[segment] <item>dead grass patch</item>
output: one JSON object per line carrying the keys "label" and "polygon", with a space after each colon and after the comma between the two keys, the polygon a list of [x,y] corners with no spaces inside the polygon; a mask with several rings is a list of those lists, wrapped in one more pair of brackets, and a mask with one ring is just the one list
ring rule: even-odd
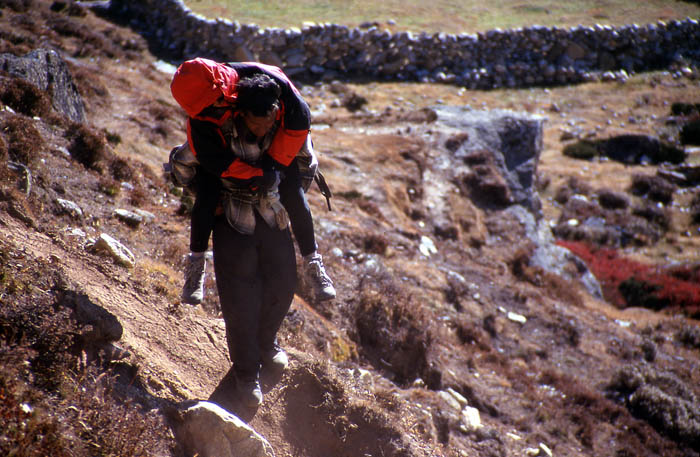
{"label": "dead grass patch", "polygon": [[431,389],[438,389],[441,381],[439,373],[433,371],[429,363],[429,352],[432,340],[429,321],[411,297],[407,295],[388,277],[382,278],[366,278],[359,287],[360,292],[359,303],[354,313],[358,341],[363,355],[379,370],[390,373],[394,381],[400,385],[407,385],[417,378],[422,378]]}
{"label": "dead grass patch", "polygon": [[66,135],[70,142],[68,149],[72,157],[86,168],[102,172],[104,167],[104,162],[107,157],[106,139],[102,133],[84,124],[75,123],[66,131]]}
{"label": "dead grass patch", "polygon": [[51,110],[51,102],[46,92],[39,89],[33,84],[21,78],[13,77],[0,76],[0,101],[11,108],[15,111],[30,117],[45,117]]}
{"label": "dead grass patch", "polygon": [[175,303],[179,301],[180,292],[179,279],[179,274],[169,266],[161,262],[145,258],[137,264],[136,271],[139,277],[144,278],[148,278],[152,288],[153,292],[165,298],[170,303]]}
{"label": "dead grass patch", "polygon": [[16,114],[7,114],[0,122],[0,131],[7,142],[7,151],[10,160],[32,167],[38,159],[38,154],[45,146],[45,140],[37,128],[36,128],[32,119],[22,115]]}
{"label": "dead grass patch", "polygon": [[144,456],[173,449],[174,444],[168,434],[168,427],[161,416],[154,412],[148,413],[115,390],[116,381],[112,374],[94,366],[77,371],[80,327],[71,317],[70,310],[55,302],[51,291],[62,290],[68,285],[63,275],[44,261],[29,259],[24,252],[10,250],[0,243],[0,455],[22,455],[63,456],[125,455]]}

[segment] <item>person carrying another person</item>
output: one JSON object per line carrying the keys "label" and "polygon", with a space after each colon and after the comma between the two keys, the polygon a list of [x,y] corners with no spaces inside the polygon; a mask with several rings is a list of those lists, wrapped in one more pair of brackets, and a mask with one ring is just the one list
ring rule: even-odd
{"label": "person carrying another person", "polygon": [[[296,151],[287,167],[263,156],[275,150],[273,145],[284,122],[280,99],[282,90],[276,78],[258,71],[242,78],[234,68],[201,59],[182,63],[175,73],[171,85],[172,95],[189,114],[187,133],[189,144],[198,162],[196,181],[198,198],[207,197],[199,203],[206,207],[213,233],[214,270],[232,365],[225,379],[230,376],[235,380],[238,400],[251,409],[261,405],[260,371],[263,366],[282,369],[289,363],[286,354],[277,343],[277,333],[292,302],[297,279],[296,260],[287,211],[281,202],[280,189],[285,180],[298,181],[298,167],[291,167]],[[236,110],[230,109],[235,101]]]}
{"label": "person carrying another person", "polygon": [[[189,116],[187,124],[188,142],[180,147],[189,149],[198,161],[204,160],[216,164],[223,179],[238,173],[254,186],[265,185],[272,169],[279,171],[281,180],[279,187],[280,201],[287,211],[302,258],[305,282],[310,285],[317,300],[335,299],[336,292],[326,271],[316,242],[311,211],[305,195],[318,165],[309,137],[310,115],[308,106],[298,91],[279,68],[255,62],[224,64],[201,58],[182,63],[192,75],[172,80],[176,87],[180,84],[199,85],[201,91],[184,90],[178,101]],[[270,120],[275,126],[275,133],[262,155],[254,160],[247,156],[235,159],[231,153],[232,141],[237,141],[232,129],[234,118],[245,117],[238,104],[238,82],[243,78],[257,75],[266,75],[279,86],[279,94],[270,114]],[[207,249],[214,219],[214,213],[219,184],[208,179],[199,179],[200,165],[194,177],[195,201],[191,216],[190,251],[186,259],[185,276],[182,298],[185,303],[198,304],[203,300]],[[253,124],[246,134],[263,138],[259,129],[268,127],[263,122],[261,126]]]}

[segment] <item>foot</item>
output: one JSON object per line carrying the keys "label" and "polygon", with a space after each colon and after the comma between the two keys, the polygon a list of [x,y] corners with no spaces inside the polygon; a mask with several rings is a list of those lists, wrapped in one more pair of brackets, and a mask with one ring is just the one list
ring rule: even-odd
{"label": "foot", "polygon": [[331,279],[326,272],[323,263],[322,257],[319,253],[314,253],[304,257],[306,282],[310,285],[313,290],[316,299],[320,301],[330,300],[336,297],[336,292]]}
{"label": "foot", "polygon": [[263,396],[258,377],[257,376],[253,378],[239,378],[237,381],[237,390],[238,396],[242,404],[249,408],[257,408],[262,404]]}
{"label": "foot", "polygon": [[184,303],[195,305],[202,302],[204,294],[204,284],[206,261],[206,257],[204,253],[199,253],[195,254],[191,253],[186,257],[185,274],[185,281],[181,298]]}
{"label": "foot", "polygon": [[272,368],[276,371],[281,371],[285,370],[288,366],[289,362],[288,357],[285,351],[276,343],[275,343],[272,349],[267,351],[263,351],[263,356],[262,360],[263,366],[267,367]]}

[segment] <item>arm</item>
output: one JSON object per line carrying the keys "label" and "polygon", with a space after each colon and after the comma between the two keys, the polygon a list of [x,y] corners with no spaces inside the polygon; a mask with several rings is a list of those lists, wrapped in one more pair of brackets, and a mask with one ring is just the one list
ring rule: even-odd
{"label": "arm", "polygon": [[235,157],[228,148],[220,128],[212,122],[189,118],[187,124],[187,137],[193,153],[204,170],[213,175],[241,181],[241,185],[255,176],[262,176],[263,172],[260,168],[251,165]]}

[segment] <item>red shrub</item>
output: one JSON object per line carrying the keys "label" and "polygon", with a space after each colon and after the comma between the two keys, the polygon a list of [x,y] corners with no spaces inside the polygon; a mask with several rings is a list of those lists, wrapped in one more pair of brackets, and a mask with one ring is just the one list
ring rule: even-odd
{"label": "red shrub", "polygon": [[568,249],[582,259],[600,283],[605,299],[616,306],[622,308],[630,306],[641,306],[658,310],[665,309],[674,312],[682,312],[688,316],[696,318],[700,316],[700,266],[678,266],[668,267],[647,265],[621,257],[615,249],[609,248],[592,247],[582,242],[560,240],[556,243]]}

